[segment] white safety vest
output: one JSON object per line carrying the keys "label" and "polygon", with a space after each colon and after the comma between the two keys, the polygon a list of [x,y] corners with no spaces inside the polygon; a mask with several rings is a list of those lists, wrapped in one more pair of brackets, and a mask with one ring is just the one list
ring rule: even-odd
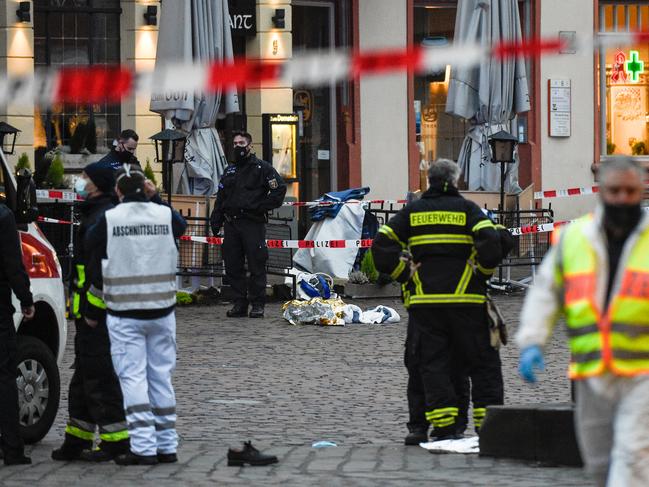
{"label": "white safety vest", "polygon": [[164,309],[173,306],[176,301],[176,288],[177,250],[172,229],[172,213],[170,207],[147,202],[129,202],[121,204],[105,213],[107,224],[107,258],[102,261],[103,277],[103,297],[108,310],[120,311],[135,310]]}

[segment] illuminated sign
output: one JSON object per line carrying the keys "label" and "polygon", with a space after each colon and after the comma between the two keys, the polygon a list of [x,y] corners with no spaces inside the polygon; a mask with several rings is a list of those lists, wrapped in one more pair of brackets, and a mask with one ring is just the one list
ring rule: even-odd
{"label": "illuminated sign", "polygon": [[630,51],[630,59],[625,62],[626,70],[629,76],[629,81],[636,84],[639,80],[639,75],[644,73],[644,62],[639,59],[639,55],[638,51]]}

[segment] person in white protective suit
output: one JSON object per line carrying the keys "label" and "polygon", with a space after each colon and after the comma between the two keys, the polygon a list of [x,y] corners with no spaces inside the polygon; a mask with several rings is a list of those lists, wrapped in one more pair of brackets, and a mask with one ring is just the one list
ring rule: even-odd
{"label": "person in white protective suit", "polygon": [[177,462],[176,403],[171,378],[176,362],[175,314],[176,292],[175,276],[177,263],[176,239],[184,233],[187,224],[180,215],[162,202],[152,183],[146,179],[140,169],[126,164],[116,174],[116,192],[121,204],[107,212],[88,232],[86,243],[102,252],[103,298],[107,308],[107,325],[110,337],[112,361],[123,392],[125,413],[130,437],[130,452],[114,458],[117,464],[124,465],[148,465]]}

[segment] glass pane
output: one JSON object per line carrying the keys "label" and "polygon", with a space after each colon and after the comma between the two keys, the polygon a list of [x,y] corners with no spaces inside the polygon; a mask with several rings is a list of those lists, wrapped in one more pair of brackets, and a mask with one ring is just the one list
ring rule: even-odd
{"label": "glass pane", "polygon": [[99,8],[120,8],[120,0],[91,0],[92,7]]}
{"label": "glass pane", "polygon": [[76,33],[77,37],[83,37],[85,38],[89,36],[89,30],[90,14],[78,14],[76,17],[77,26],[76,24]]}
{"label": "glass pane", "polygon": [[59,13],[48,13],[48,33],[51,38],[59,38],[63,36],[63,27],[62,29],[63,24],[62,15]]}
{"label": "glass pane", "polygon": [[34,37],[45,37],[46,33],[47,14],[40,12],[34,12],[33,18],[34,20]]}
{"label": "glass pane", "polygon": [[92,64],[107,64],[106,47],[106,43],[100,40],[93,39],[92,44]]}
{"label": "glass pane", "polygon": [[116,40],[108,41],[106,43],[106,63],[111,64],[120,64],[120,42],[117,38]]}
{"label": "glass pane", "polygon": [[92,34],[93,38],[106,38],[106,14],[92,14],[92,21],[93,29]]}
{"label": "glass pane", "polygon": [[59,38],[60,39],[51,39],[48,45],[49,49],[50,57],[50,65],[60,65],[64,63],[63,54],[64,50],[63,49],[63,40]]}

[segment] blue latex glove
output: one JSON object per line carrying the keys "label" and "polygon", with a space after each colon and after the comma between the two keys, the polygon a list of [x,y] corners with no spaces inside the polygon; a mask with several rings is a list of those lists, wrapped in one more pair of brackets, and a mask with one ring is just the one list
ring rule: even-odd
{"label": "blue latex glove", "polygon": [[534,370],[545,371],[545,365],[542,351],[540,346],[536,345],[532,345],[522,350],[519,363],[519,373],[525,381],[532,383],[536,382],[536,376]]}

